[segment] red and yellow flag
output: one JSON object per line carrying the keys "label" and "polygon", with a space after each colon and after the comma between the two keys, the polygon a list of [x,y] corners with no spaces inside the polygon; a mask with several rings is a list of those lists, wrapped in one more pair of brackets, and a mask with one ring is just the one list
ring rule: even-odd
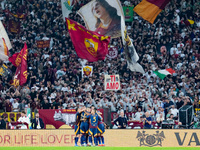
{"label": "red and yellow flag", "polygon": [[154,22],[154,21],[158,15],[165,7],[171,0],[142,0],[142,2],[137,5],[134,9],[135,12],[144,19],[148,21],[153,24]]}
{"label": "red and yellow flag", "polygon": [[92,62],[100,60],[104,60],[108,52],[108,45],[110,41],[110,37],[101,35],[95,32],[88,30],[84,27],[78,23],[74,21],[67,18],[66,19],[69,33],[75,49],[77,54],[80,58],[88,60],[90,62]]}
{"label": "red and yellow flag", "polygon": [[9,60],[13,65],[17,67],[16,71],[12,85],[16,86],[20,86],[18,85],[22,86],[25,82],[26,84],[27,78],[27,59],[28,51],[26,43],[25,42],[24,47],[20,52],[21,53],[17,53],[10,57]]}

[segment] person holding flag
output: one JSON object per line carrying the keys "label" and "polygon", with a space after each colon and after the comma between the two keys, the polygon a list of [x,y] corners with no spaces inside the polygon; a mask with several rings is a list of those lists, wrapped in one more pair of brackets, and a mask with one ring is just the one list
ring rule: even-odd
{"label": "person holding flag", "polygon": [[16,67],[17,67],[13,82],[12,84],[16,87],[20,85],[21,86],[26,83],[27,79],[27,61],[28,51],[26,43],[24,44],[24,48],[18,53],[13,54],[10,58],[9,56],[9,61]]}

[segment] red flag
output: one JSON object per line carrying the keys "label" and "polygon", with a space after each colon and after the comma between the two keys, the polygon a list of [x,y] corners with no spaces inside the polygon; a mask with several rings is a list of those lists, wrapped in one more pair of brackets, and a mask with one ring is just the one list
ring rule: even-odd
{"label": "red flag", "polygon": [[[13,54],[18,57],[15,57],[17,59],[18,58],[17,64],[15,63],[16,61],[15,59],[14,62],[17,67],[16,72],[14,78],[13,85],[18,86],[20,85],[21,87],[25,82],[26,84],[27,78],[27,58],[28,52],[26,42],[24,45],[24,48],[22,49],[20,53],[17,54]],[[11,59],[14,59],[14,57],[12,56],[13,58]],[[9,59],[10,61],[10,58]]]}
{"label": "red flag", "polygon": [[74,46],[77,54],[80,58],[88,60],[90,62],[92,62],[100,60],[104,60],[106,55],[108,52],[108,45],[110,41],[110,37],[101,35],[95,32],[88,30],[84,27],[78,23],[74,21],[67,18],[66,19],[69,33]]}

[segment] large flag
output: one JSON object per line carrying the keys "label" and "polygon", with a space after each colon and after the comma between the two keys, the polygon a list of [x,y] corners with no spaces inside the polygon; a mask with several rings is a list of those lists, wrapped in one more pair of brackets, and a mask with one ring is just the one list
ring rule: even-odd
{"label": "large flag", "polygon": [[138,63],[137,62],[139,59],[139,57],[134,46],[131,41],[129,35],[128,37],[127,31],[125,25],[124,17],[122,15],[121,20],[121,25],[122,29],[121,27],[122,40],[123,44],[125,47],[125,49],[124,50],[127,61],[128,67],[131,71],[139,72],[143,74],[145,73],[142,66]]}
{"label": "large flag", "polygon": [[159,70],[153,71],[160,79],[164,79],[167,75],[171,75],[176,72],[171,68],[169,68],[167,69]]}
{"label": "large flag", "polygon": [[0,60],[7,61],[8,60],[9,50],[8,52],[8,47],[7,46],[4,38],[0,38]]}
{"label": "large flag", "polygon": [[25,82],[26,84],[27,78],[27,59],[28,51],[26,43],[25,42],[24,47],[20,52],[21,53],[13,54],[15,55],[9,58],[9,59],[13,65],[17,66],[16,72],[14,77],[13,84],[15,86],[20,86],[18,85],[22,86]]}
{"label": "large flag", "polygon": [[63,19],[65,22],[65,18],[68,18],[69,15],[72,11],[72,9],[76,1],[74,0],[61,0],[62,10]]}
{"label": "large flag", "polygon": [[165,7],[170,1],[171,0],[141,0],[143,1],[139,3],[134,9],[135,12],[144,19],[148,21],[153,24],[154,22],[154,21],[158,15]]}
{"label": "large flag", "polygon": [[72,41],[77,54],[80,58],[88,60],[90,62],[92,62],[100,60],[104,60],[106,55],[108,52],[108,45],[110,41],[110,37],[101,35],[95,32],[91,31],[88,30],[78,23],[74,21],[67,18],[66,19],[67,24],[68,28],[68,31],[70,35]]}
{"label": "large flag", "polygon": [[110,36],[113,38],[120,37],[121,35],[121,22],[120,20],[123,15],[123,10],[120,4],[120,1],[118,0],[93,0],[82,7],[81,7],[78,13],[82,18],[84,21],[87,29],[94,31],[102,35],[109,36]]}
{"label": "large flag", "polygon": [[0,22],[0,38],[4,38],[6,45],[9,51],[12,47],[6,31],[1,21]]}

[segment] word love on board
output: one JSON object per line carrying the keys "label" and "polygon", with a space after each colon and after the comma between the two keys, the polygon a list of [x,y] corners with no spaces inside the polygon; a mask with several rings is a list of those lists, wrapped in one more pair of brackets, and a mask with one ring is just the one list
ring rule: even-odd
{"label": "word love on board", "polygon": [[107,90],[120,90],[120,80],[119,75],[105,75],[104,86],[106,91]]}

